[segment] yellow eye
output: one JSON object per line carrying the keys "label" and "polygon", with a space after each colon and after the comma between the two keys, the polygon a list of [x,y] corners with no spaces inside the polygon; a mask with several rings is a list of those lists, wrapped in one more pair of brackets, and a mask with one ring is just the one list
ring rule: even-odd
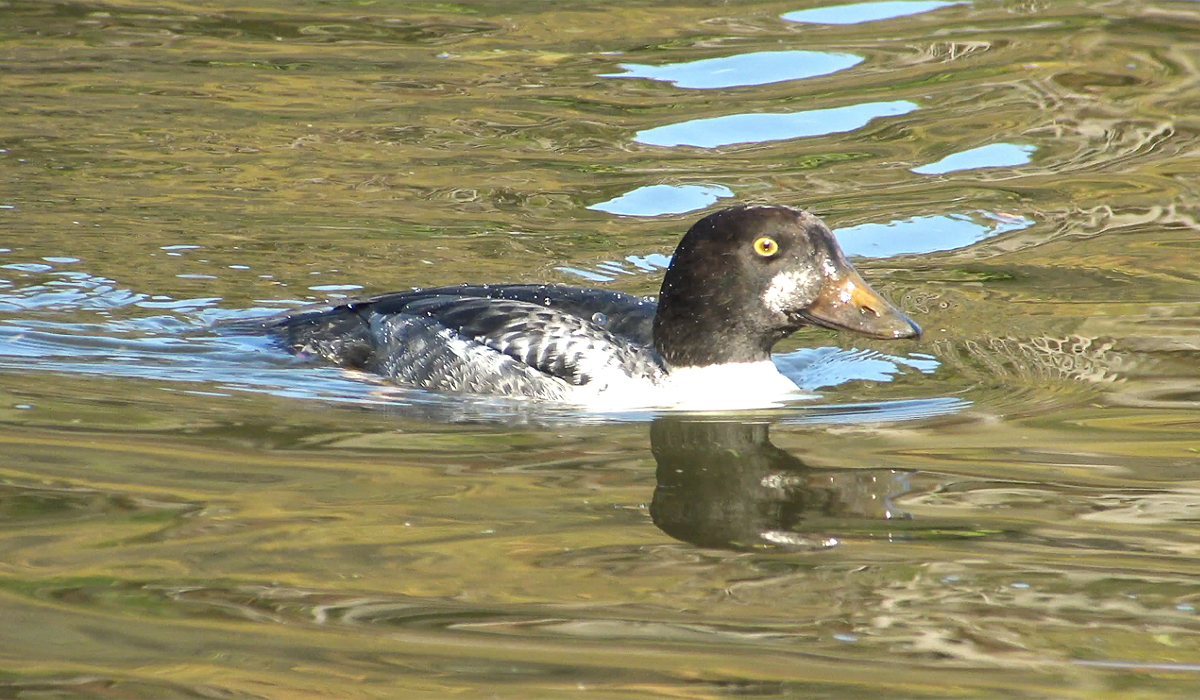
{"label": "yellow eye", "polygon": [[754,249],[757,254],[764,257],[772,257],[779,251],[779,245],[773,238],[767,237],[760,237],[753,242]]}

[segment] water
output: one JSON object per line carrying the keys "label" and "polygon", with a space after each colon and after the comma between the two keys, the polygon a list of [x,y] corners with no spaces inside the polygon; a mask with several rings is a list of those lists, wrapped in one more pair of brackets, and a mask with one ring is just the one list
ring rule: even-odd
{"label": "water", "polygon": [[[324,3],[316,0],[97,4],[8,0],[0,6],[0,697],[399,697],[1180,698],[1200,691],[1200,535],[1200,282],[1196,275],[1200,6],[1187,2],[891,2],[850,9],[805,3]],[[777,365],[818,397],[766,411],[727,415],[585,414],[569,408],[433,396],[293,359],[261,339],[211,333],[211,324],[338,296],[466,281],[564,282],[653,294],[674,243],[694,218],[735,201],[802,205],[829,221],[865,276],[927,329],[921,342],[881,343],[812,329],[780,345]]]}

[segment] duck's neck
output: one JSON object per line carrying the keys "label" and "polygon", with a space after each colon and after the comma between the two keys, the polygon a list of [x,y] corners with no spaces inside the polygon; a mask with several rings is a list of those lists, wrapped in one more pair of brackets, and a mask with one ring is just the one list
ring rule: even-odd
{"label": "duck's neck", "polygon": [[752,319],[746,318],[745,304],[736,304],[741,300],[736,289],[720,289],[726,279],[689,281],[672,269],[663,282],[653,326],[653,337],[655,348],[668,367],[700,367],[733,363],[754,363],[770,360],[772,346],[788,334],[787,330],[765,334],[760,330],[752,330]]}

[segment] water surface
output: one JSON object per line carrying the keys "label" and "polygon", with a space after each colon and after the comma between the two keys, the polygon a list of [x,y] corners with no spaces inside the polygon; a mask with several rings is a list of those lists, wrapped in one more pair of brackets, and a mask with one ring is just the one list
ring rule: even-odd
{"label": "water surface", "polygon": [[[1183,2],[813,3],[345,3],[341,2],[0,2],[0,697],[809,698],[1181,698],[1200,691],[1200,535],[1200,278],[1196,277],[1199,5]],[[768,411],[736,414],[583,414],[570,408],[430,395],[292,358],[261,338],[212,333],[211,324],[340,296],[466,281],[562,282],[653,295],[676,240],[699,215],[736,202],[801,205],[827,220],[864,275],[927,330],[922,341],[887,343],[809,329],[780,345],[776,364],[817,396]]]}

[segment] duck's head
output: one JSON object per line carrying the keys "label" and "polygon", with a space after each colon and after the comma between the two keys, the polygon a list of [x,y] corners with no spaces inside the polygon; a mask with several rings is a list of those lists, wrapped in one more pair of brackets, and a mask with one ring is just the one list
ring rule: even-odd
{"label": "duck's head", "polygon": [[922,330],[898,309],[869,287],[845,258],[830,230],[820,219],[804,211],[782,206],[739,206],[713,213],[694,224],[678,245],[662,285],[654,327],[655,344],[666,363],[678,367],[767,360],[773,344],[805,325],[852,331],[876,338],[916,338]]}

